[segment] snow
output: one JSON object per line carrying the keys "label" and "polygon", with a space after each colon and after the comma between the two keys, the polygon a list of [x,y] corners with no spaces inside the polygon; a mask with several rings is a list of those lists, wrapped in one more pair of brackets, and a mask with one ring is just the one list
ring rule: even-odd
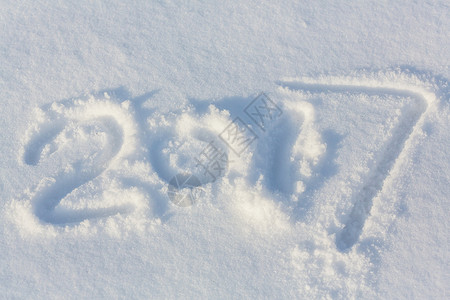
{"label": "snow", "polygon": [[[0,291],[3,298],[157,298],[418,299],[447,299],[449,294],[449,257],[450,159],[449,154],[450,112],[448,79],[450,75],[450,7],[446,1],[414,2],[368,2],[347,3],[327,1],[257,2],[207,2],[197,1],[75,2],[3,1],[1,6],[0,139]],[[205,160],[214,156],[220,167],[205,172]]]}

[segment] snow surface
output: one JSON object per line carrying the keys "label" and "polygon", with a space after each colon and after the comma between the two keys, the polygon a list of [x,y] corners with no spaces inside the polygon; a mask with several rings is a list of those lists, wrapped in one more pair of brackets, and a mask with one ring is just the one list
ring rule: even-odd
{"label": "snow surface", "polygon": [[[0,298],[140,298],[395,299],[448,299],[450,290],[449,219],[450,197],[450,100],[448,80],[450,76],[450,5],[445,1],[376,1],[341,2],[325,1],[260,2],[84,1],[2,1],[0,14],[1,100],[0,117]],[[171,180],[177,174],[192,174],[202,184],[178,191],[195,200],[184,206],[171,201]],[[212,145],[229,160],[214,179],[195,161]],[[245,147],[233,141],[232,128],[241,133]]]}

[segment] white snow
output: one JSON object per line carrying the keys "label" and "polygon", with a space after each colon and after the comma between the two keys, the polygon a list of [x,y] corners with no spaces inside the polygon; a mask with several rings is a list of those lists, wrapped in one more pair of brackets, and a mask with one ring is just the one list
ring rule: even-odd
{"label": "white snow", "polygon": [[410,2],[269,1],[183,2],[161,1],[51,2],[27,1],[2,1],[0,16],[1,100],[0,117],[0,298],[67,299],[93,298],[296,299],[448,299],[450,291],[449,213],[450,209],[450,99],[448,79],[450,75],[450,6],[446,1]]}

